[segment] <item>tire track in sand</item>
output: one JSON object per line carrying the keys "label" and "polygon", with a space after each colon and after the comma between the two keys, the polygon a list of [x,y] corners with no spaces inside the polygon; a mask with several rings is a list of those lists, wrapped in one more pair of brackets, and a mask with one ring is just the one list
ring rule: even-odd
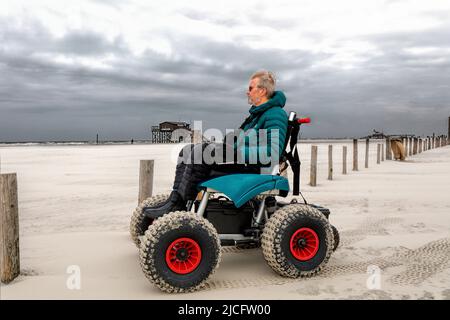
{"label": "tire track in sand", "polygon": [[406,263],[407,269],[391,277],[389,281],[394,284],[401,285],[416,285],[421,283],[430,277],[450,267],[450,238],[445,238],[430,242],[415,250],[412,250],[403,254],[399,255],[398,259]]}
{"label": "tire track in sand", "polygon": [[348,246],[364,239],[369,235],[388,235],[389,233],[385,227],[389,225],[399,223],[403,221],[403,219],[396,217],[386,217],[381,219],[377,218],[368,218],[355,229],[347,230],[340,232],[341,242],[341,246]]}

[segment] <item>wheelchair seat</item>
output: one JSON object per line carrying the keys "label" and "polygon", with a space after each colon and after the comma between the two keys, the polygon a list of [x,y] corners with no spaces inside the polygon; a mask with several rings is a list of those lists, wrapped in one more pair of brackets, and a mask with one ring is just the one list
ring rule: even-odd
{"label": "wheelchair seat", "polygon": [[281,176],[275,175],[245,174],[230,174],[227,175],[208,180],[200,184],[198,188],[203,188],[210,192],[219,192],[224,194],[231,199],[237,208],[241,207],[243,205],[248,201],[258,195],[266,191],[277,190],[276,194],[283,196],[287,195],[289,191],[289,184],[287,179]]}

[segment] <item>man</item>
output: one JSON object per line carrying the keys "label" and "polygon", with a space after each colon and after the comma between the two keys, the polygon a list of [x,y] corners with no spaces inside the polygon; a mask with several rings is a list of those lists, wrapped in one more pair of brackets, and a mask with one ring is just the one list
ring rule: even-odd
{"label": "man", "polygon": [[[194,200],[198,192],[197,185],[206,180],[226,174],[237,173],[260,173],[261,168],[274,163],[263,163],[261,155],[265,155],[275,160],[277,165],[284,148],[287,130],[288,118],[286,112],[282,109],[286,101],[285,95],[280,91],[275,91],[275,77],[270,71],[257,71],[251,76],[247,93],[248,103],[252,105],[249,111],[249,115],[242,124],[236,142],[232,142],[225,140],[225,144],[192,144],[184,147],[179,156],[172,193],[166,202],[156,207],[144,207],[144,211],[150,218],[157,218],[168,212],[179,210],[186,210],[187,201]],[[231,149],[233,154],[231,163],[224,164],[228,159],[226,153],[221,161],[209,165],[202,157],[207,148],[215,150],[219,148]],[[261,144],[259,132],[266,132],[266,141]],[[195,163],[195,159],[203,159],[200,163]]]}

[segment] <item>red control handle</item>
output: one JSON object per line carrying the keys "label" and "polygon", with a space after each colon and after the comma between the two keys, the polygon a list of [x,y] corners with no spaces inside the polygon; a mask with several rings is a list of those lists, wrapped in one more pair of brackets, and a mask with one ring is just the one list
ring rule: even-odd
{"label": "red control handle", "polygon": [[310,121],[312,120],[308,117],[309,118],[301,118],[296,121],[300,124],[304,124],[312,122]]}

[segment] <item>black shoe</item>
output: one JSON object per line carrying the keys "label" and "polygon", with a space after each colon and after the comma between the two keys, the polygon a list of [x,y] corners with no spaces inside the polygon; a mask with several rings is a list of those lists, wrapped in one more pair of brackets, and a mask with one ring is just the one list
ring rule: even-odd
{"label": "black shoe", "polygon": [[145,207],[143,210],[144,214],[148,217],[152,219],[155,219],[169,212],[171,212],[179,210],[186,210],[186,203],[179,194],[178,192],[174,191],[173,191],[167,201],[167,202],[160,206],[156,207]]}
{"label": "black shoe", "polygon": [[163,206],[167,204],[173,196],[172,193],[176,192],[176,190],[173,190],[169,196],[166,200],[160,203],[157,203],[157,204],[150,207],[144,207],[143,209],[144,211],[148,209],[154,208],[158,208]]}

